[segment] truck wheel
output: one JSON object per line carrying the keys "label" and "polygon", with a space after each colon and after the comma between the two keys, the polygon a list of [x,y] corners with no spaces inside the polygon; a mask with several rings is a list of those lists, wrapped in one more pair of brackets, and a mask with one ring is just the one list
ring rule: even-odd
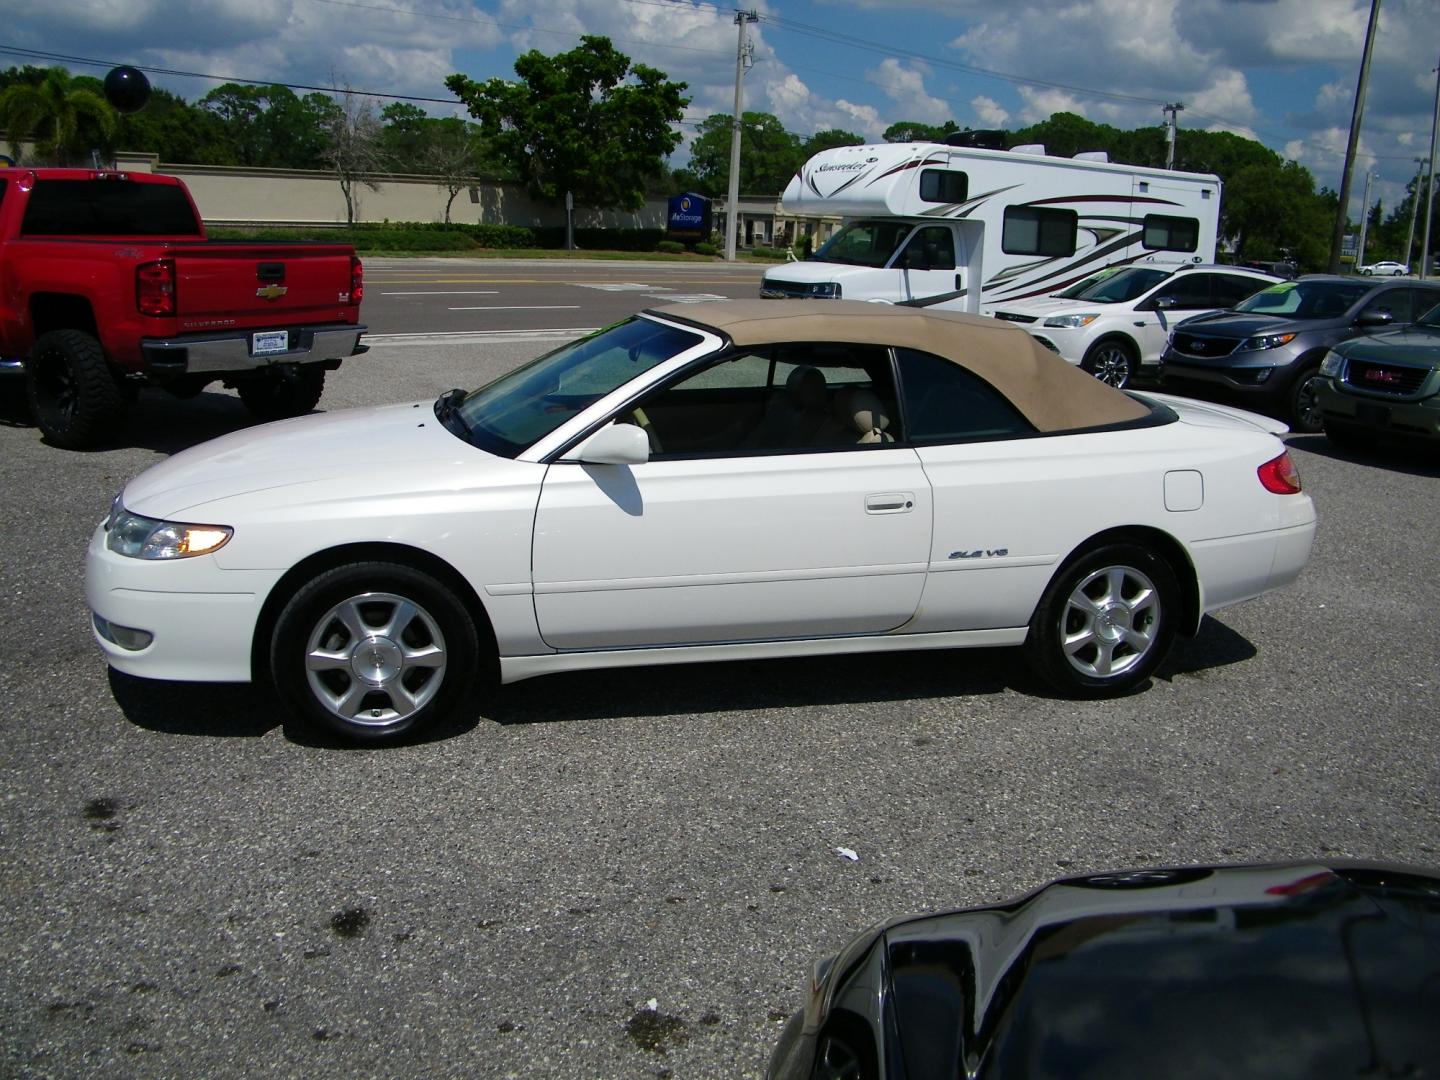
{"label": "truck wheel", "polygon": [[1098,342],[1089,349],[1081,363],[1081,368],[1108,385],[1118,388],[1126,387],[1135,376],[1139,358],[1134,348],[1128,343],[1116,337]]}
{"label": "truck wheel", "polygon": [[122,390],[107,361],[100,343],[90,334],[76,330],[55,330],[42,335],[35,343],[26,362],[26,391],[31,412],[44,438],[54,445],[72,450],[98,446],[114,436],[124,421],[126,407]]}
{"label": "truck wheel", "polygon": [[256,418],[265,421],[293,418],[313,411],[324,391],[325,369],[316,363],[293,368],[273,368],[237,383],[237,391],[243,403]]}

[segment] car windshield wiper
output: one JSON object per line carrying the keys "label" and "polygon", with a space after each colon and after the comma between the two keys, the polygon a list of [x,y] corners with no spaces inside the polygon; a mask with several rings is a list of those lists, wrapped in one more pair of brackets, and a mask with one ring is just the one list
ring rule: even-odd
{"label": "car windshield wiper", "polygon": [[449,430],[463,439],[469,439],[469,426],[457,408],[469,392],[461,388],[455,388],[440,395],[434,403],[434,409],[437,419]]}

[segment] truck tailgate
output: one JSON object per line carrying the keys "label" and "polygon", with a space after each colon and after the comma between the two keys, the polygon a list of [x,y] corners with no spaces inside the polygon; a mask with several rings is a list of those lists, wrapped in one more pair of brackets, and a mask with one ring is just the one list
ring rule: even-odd
{"label": "truck tailgate", "polygon": [[260,246],[209,243],[172,248],[175,263],[177,315],[182,332],[232,327],[291,326],[308,323],[357,322],[358,306],[352,302],[352,248],[340,245]]}

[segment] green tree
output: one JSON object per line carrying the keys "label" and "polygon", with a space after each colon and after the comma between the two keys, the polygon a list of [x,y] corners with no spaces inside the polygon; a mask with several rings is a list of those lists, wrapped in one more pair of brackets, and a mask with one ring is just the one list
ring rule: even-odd
{"label": "green tree", "polygon": [[822,151],[849,145],[864,145],[865,138],[857,134],[839,129],[828,129],[816,133],[804,141],[801,148],[802,162]]}
{"label": "green tree", "polygon": [[[785,129],[778,118],[769,113],[745,112],[742,116],[742,128],[739,187],[742,194],[766,196],[780,194],[806,157],[799,138]],[[691,151],[690,175],[695,179],[690,189],[712,197],[728,193],[731,148],[732,118],[727,114],[715,114],[700,123]]]}
{"label": "green tree", "polygon": [[1289,252],[1303,269],[1323,266],[1328,257],[1330,216],[1325,200],[1315,194],[1313,176],[1297,162],[1259,162],[1244,166],[1230,178],[1223,192],[1223,232],[1234,240],[1237,257],[1244,259],[1269,258]]}
{"label": "green tree", "polygon": [[360,97],[347,89],[343,94],[341,102],[330,102],[333,107],[328,114],[321,155],[331,168],[340,184],[347,211],[347,224],[353,226],[356,218],[358,193],[361,187],[378,190],[375,174],[383,164],[383,153],[381,145],[381,124],[371,99]]}
{"label": "green tree", "polygon": [[227,83],[213,89],[200,100],[199,106],[219,119],[230,154],[236,164],[255,167],[320,168],[326,164],[324,154],[337,106],[330,94],[310,93],[302,99],[286,86],[256,86]]}
{"label": "green tree", "polygon": [[962,130],[954,121],[948,120],[940,125],[930,125],[915,121],[901,121],[893,124],[884,131],[882,136],[885,141],[897,143],[908,142],[940,142],[947,135]]}
{"label": "green tree", "polygon": [[88,149],[100,147],[109,139],[116,126],[116,113],[100,94],[84,86],[76,86],[66,68],[52,67],[37,84],[20,79],[0,93],[0,125],[8,134],[12,157],[19,161],[19,145],[27,136],[35,142],[34,156],[40,163],[69,164],[83,160]]}
{"label": "green tree", "polygon": [[571,192],[579,203],[636,210],[643,202],[647,181],[665,176],[665,159],[681,141],[674,129],[690,99],[684,95],[686,83],[670,81],[663,71],[632,62],[603,36],[585,35],[576,49],[550,57],[531,49],[515,62],[518,83],[493,78],[481,83],[456,73],[445,84],[466,105],[500,158],[538,194],[553,201]]}

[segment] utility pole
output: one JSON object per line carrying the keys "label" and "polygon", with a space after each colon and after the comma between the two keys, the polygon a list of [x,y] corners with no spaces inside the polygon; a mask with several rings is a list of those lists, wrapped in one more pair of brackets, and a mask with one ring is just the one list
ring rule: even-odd
{"label": "utility pole", "polygon": [[1182,102],[1162,104],[1162,110],[1166,115],[1166,141],[1167,145],[1166,168],[1173,171],[1176,148],[1178,120],[1178,112],[1183,111],[1185,107]]}
{"label": "utility pole", "polygon": [[1333,229],[1329,265],[1329,272],[1339,273],[1344,235],[1346,231],[1354,165],[1362,121],[1373,46],[1381,0],[1371,0],[1371,8],[1363,51],[1362,60],[1352,112],[1352,116],[1339,197],[1339,205]]}
{"label": "utility pole", "polygon": [[1437,78],[1434,117],[1432,121],[1432,133],[1430,146],[1429,171],[1426,202],[1425,230],[1422,242],[1422,253],[1419,279],[1423,280],[1428,276],[1430,254],[1429,241],[1431,233],[1432,215],[1435,193],[1435,176],[1437,144],[1437,129],[1440,129],[1440,66],[1436,66]]}
{"label": "utility pole", "polygon": [[1413,253],[1413,244],[1417,214],[1421,198],[1422,185],[1425,174],[1424,169],[1426,161],[1418,156],[1412,159],[1418,166],[1412,197],[1412,210],[1406,244],[1403,255],[1400,261],[1409,268]]}
{"label": "utility pole", "polygon": [[1365,176],[1365,184],[1362,197],[1362,214],[1355,266],[1357,268],[1366,262],[1365,248],[1367,237],[1370,212],[1369,198],[1372,178],[1376,175],[1367,169]]}
{"label": "utility pole", "polygon": [[758,22],[758,13],[754,11],[737,11],[734,20],[738,27],[738,36],[729,180],[727,196],[725,257],[727,261],[735,260],[739,219],[738,204],[739,198],[739,174],[743,101],[743,77],[749,50],[746,39],[748,23]]}

